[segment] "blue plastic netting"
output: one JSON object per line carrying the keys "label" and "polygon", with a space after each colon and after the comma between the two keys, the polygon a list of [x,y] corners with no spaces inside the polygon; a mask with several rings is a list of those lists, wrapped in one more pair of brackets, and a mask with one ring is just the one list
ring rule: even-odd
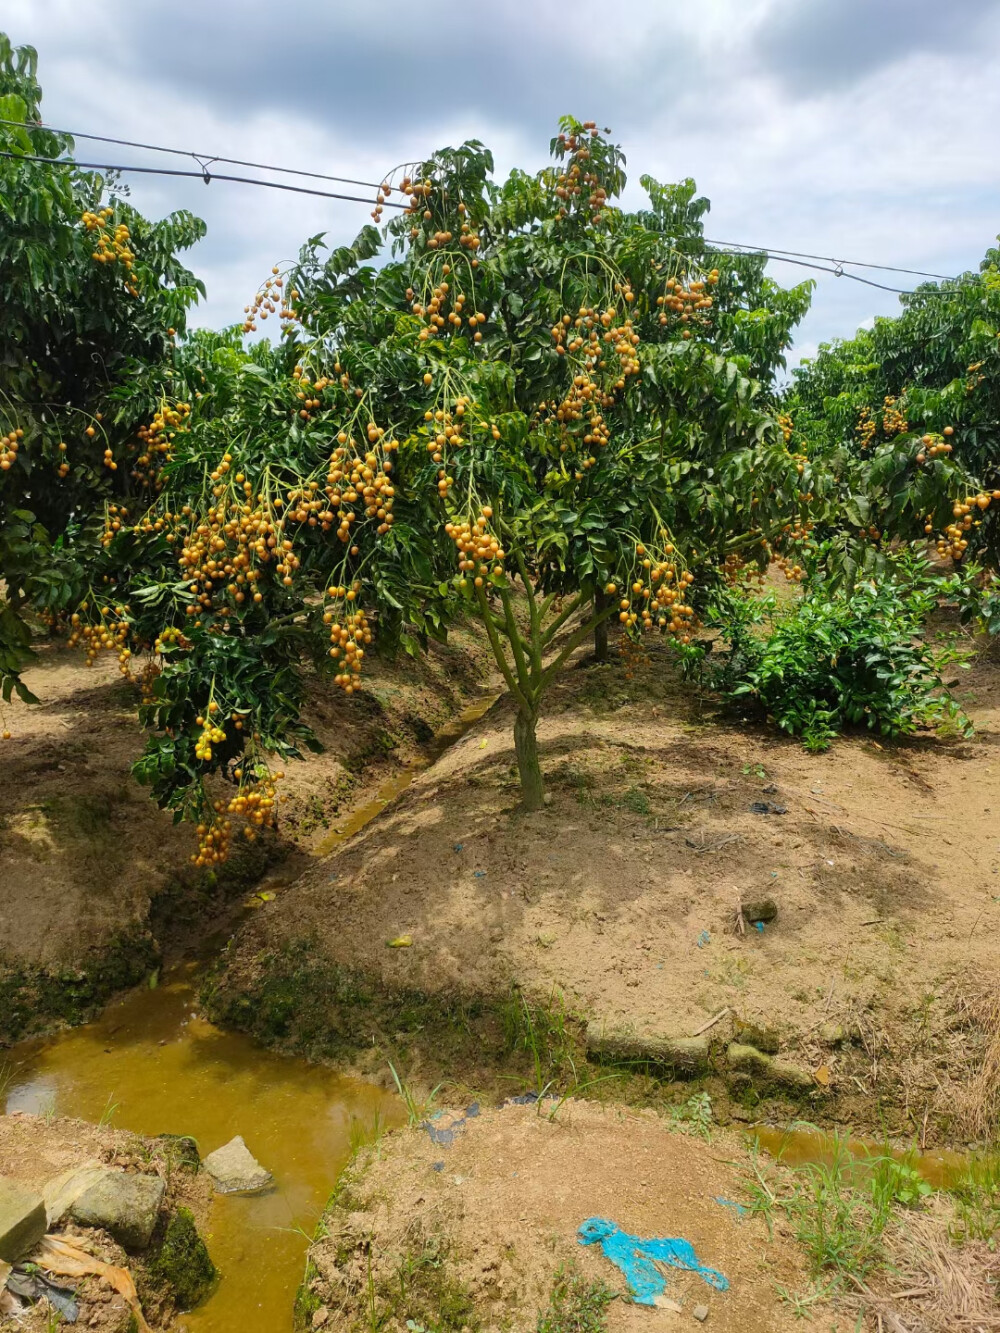
{"label": "blue plastic netting", "polygon": [[626,1233],[610,1220],[594,1217],[585,1221],[578,1230],[579,1243],[585,1245],[599,1243],[605,1256],[621,1270],[628,1284],[633,1299],[637,1304],[654,1305],[656,1297],[664,1293],[666,1282],[655,1264],[660,1263],[696,1273],[720,1292],[729,1288],[729,1282],[722,1274],[701,1264],[692,1245],[682,1238],[660,1238],[644,1239]]}

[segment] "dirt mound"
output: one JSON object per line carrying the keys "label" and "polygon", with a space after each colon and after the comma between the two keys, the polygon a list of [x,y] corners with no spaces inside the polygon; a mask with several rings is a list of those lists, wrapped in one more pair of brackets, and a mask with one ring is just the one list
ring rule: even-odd
{"label": "dirt mound", "polygon": [[418,663],[373,663],[365,693],[352,700],[316,681],[311,716],[325,752],[285,766],[287,795],[278,839],[243,847],[218,876],[195,873],[189,862],[195,839],[190,825],[174,826],[170,813],[159,811],[129,772],[144,743],[135,715],[136,689],[119,676],[115,662],[102,660],[88,670],[80,654],[49,643],[24,679],[42,702],[30,707],[15,700],[2,708],[12,739],[2,742],[4,804],[0,814],[0,1044],[48,1020],[81,1018],[116,991],[140,981],[156,965],[160,948],[200,937],[208,920],[217,930],[268,865],[282,863],[279,878],[292,879],[336,821],[369,797],[387,773],[422,756],[435,731],[458,712],[489,678],[485,655],[476,634],[459,630]]}
{"label": "dirt mound", "polygon": [[[129,1256],[105,1231],[81,1225],[67,1218],[52,1223],[48,1231],[107,1264],[126,1269],[137,1286],[144,1313],[153,1330],[172,1327],[176,1301],[169,1282],[183,1283],[186,1276],[181,1267],[167,1267],[171,1221],[176,1232],[178,1216],[194,1237],[194,1225],[203,1226],[209,1210],[211,1186],[206,1176],[191,1169],[183,1142],[142,1138],[130,1133],[69,1118],[13,1114],[0,1116],[0,1176],[11,1178],[40,1194],[51,1182],[68,1177],[76,1170],[98,1165],[125,1172],[161,1176],[166,1187],[151,1248],[140,1256]],[[135,1326],[127,1299],[104,1278],[91,1276],[80,1279],[53,1278],[76,1289],[80,1325],[105,1333],[126,1333]],[[44,1300],[8,1318],[0,1311],[1,1333],[44,1333],[62,1322]],[[184,1260],[191,1263],[191,1251]]]}
{"label": "dirt mound", "polygon": [[721,1272],[731,1285],[717,1292],[696,1274],[665,1268],[667,1298],[681,1305],[681,1313],[643,1309],[617,1298],[607,1307],[609,1333],[660,1327],[697,1329],[692,1313],[696,1306],[708,1306],[708,1327],[723,1333],[772,1333],[801,1326],[776,1294],[775,1282],[792,1289],[804,1283],[804,1265],[792,1242],[732,1206],[744,1193],[739,1167],[724,1159],[745,1158],[745,1148],[734,1139],[721,1146],[670,1132],[655,1115],[567,1100],[485,1111],[464,1123],[448,1146],[433,1141],[425,1127],[415,1127],[384,1138],[344,1176],[310,1255],[311,1269],[300,1305],[300,1318],[347,1331],[369,1328],[373,1305],[384,1329],[404,1330],[408,1320],[453,1333],[462,1328],[533,1333],[559,1275],[575,1269],[584,1283],[603,1283],[619,1298],[628,1294],[623,1275],[594,1245],[580,1246],[576,1232],[585,1219],[602,1216],[638,1238],[679,1237],[693,1245],[699,1263]]}
{"label": "dirt mound", "polygon": [[[922,738],[904,745],[849,738],[818,757],[756,725],[708,718],[662,657],[625,682],[619,666],[573,670],[556,690],[539,732],[552,803],[536,816],[519,813],[508,708],[501,703],[337,856],[317,864],[237,934],[211,1000],[216,1014],[272,1040],[289,1040],[317,1055],[417,1026],[448,999],[453,1026],[485,999],[499,1001],[514,986],[536,1006],[557,1007],[606,1027],[643,1035],[692,1035],[725,1010],[706,1036],[722,1047],[732,1037],[780,1050],[816,1076],[814,1098],[835,1099],[829,1114],[865,1123],[879,1098],[899,1103],[894,1131],[933,1134],[951,1119],[956,1094],[985,1041],[962,997],[968,978],[996,973],[995,935],[1000,922],[996,820],[1000,670],[980,661],[964,700],[981,728],[976,739]],[[737,905],[764,898],[777,904],[777,919],[740,935],[735,929]]]}

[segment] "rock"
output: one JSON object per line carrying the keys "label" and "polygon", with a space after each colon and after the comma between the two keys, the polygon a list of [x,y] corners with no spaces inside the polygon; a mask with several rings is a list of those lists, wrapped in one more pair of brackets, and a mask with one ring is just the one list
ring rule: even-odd
{"label": "rock", "polygon": [[707,1036],[691,1037],[671,1037],[652,1035],[640,1035],[614,1030],[607,1030],[599,1022],[590,1022],[587,1027],[586,1042],[588,1055],[596,1060],[605,1062],[624,1061],[643,1061],[664,1066],[686,1073],[697,1073],[707,1069],[709,1062],[709,1040]]}
{"label": "rock", "polygon": [[327,1307],[321,1306],[313,1314],[311,1323],[313,1328],[318,1329],[325,1327],[329,1322],[330,1316],[330,1312]]}
{"label": "rock", "polygon": [[267,1187],[273,1180],[272,1174],[260,1165],[248,1150],[242,1137],[237,1135],[230,1142],[204,1157],[203,1165],[214,1181],[217,1191],[222,1193],[259,1191]]}
{"label": "rock", "polygon": [[769,898],[741,903],[741,911],[745,921],[752,925],[759,922],[768,923],[774,921],[778,915],[778,908],[776,903]]}
{"label": "rock", "polygon": [[699,1322],[705,1322],[708,1318],[710,1312],[708,1307],[702,1303],[694,1307],[692,1311],[692,1317]]}
{"label": "rock", "polygon": [[8,1177],[0,1176],[0,1261],[13,1264],[38,1243],[45,1234],[47,1227],[46,1209],[43,1197]]}
{"label": "rock", "polygon": [[741,1043],[771,1055],[777,1054],[780,1044],[778,1034],[774,1029],[761,1027],[755,1024],[745,1023],[737,1019],[734,1023],[734,1036]]}
{"label": "rock", "polygon": [[841,1046],[847,1039],[846,1031],[841,1024],[834,1022],[826,1022],[819,1028],[819,1038],[827,1045],[833,1047]]}
{"label": "rock", "polygon": [[103,1176],[75,1201],[69,1215],[82,1224],[104,1229],[128,1251],[147,1249],[155,1228],[165,1191],[165,1182],[158,1176],[141,1174],[135,1175],[108,1169]]}
{"label": "rock", "polygon": [[815,1086],[812,1074],[791,1062],[770,1056],[752,1046],[734,1042],[727,1048],[727,1063],[731,1070],[750,1074],[759,1081],[776,1084],[795,1090],[810,1090]]}
{"label": "rock", "polygon": [[181,1207],[170,1217],[159,1251],[149,1264],[150,1273],[169,1287],[178,1309],[189,1311],[202,1301],[214,1285],[217,1274],[204,1242],[199,1234],[192,1214],[189,1209]]}

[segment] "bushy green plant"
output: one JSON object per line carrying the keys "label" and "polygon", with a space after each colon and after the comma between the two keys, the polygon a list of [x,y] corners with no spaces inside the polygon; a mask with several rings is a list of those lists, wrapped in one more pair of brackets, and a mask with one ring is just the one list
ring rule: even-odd
{"label": "bushy green plant", "polygon": [[951,719],[966,731],[970,725],[941,680],[941,662],[919,635],[934,600],[928,590],[911,582],[891,580],[857,585],[851,592],[833,592],[821,583],[808,591],[798,603],[772,620],[770,632],[762,632],[760,606],[728,592],[720,593],[709,615],[724,632],[730,648],[717,662],[701,664],[702,678],[731,702],[756,703],[781,729],[801,737],[807,749],[821,752],[839,734],[850,727],[863,727],[893,738]]}

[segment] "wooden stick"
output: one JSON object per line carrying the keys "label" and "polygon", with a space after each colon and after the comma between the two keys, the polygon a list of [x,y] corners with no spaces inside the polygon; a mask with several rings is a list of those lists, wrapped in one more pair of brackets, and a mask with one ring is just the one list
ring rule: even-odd
{"label": "wooden stick", "polygon": [[729,1007],[727,1006],[705,1023],[690,1036],[696,1037],[701,1035],[722,1020],[730,1011]]}

